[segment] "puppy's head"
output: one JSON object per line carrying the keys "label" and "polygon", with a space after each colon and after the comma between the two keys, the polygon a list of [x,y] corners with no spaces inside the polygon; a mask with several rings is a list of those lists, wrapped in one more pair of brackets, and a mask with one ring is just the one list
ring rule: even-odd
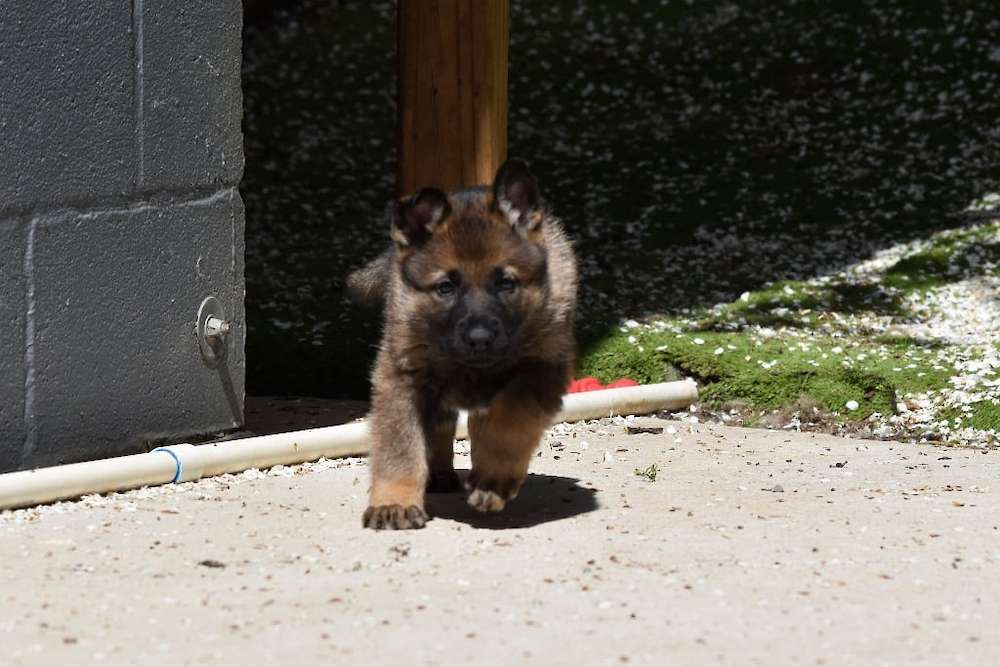
{"label": "puppy's head", "polygon": [[407,337],[429,347],[434,357],[469,367],[484,368],[509,363],[521,356],[532,331],[544,317],[548,291],[544,226],[546,221],[536,183],[523,161],[509,160],[499,169],[493,186],[448,195],[438,189],[425,189],[393,206],[391,235],[395,243],[402,288],[397,297]]}

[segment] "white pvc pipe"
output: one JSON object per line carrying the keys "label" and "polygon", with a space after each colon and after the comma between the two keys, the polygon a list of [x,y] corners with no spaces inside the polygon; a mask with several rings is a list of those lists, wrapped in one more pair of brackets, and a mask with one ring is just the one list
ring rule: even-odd
{"label": "white pvc pipe", "polygon": [[[181,444],[159,448],[148,453],[11,473],[0,475],[0,510],[9,509],[74,498],[89,494],[119,491],[175,482],[193,481],[204,477],[313,461],[322,457],[333,458],[368,454],[369,444],[368,424],[365,420],[346,424],[200,445]],[[563,408],[553,422],[574,421],[618,415],[651,413],[659,410],[686,407],[697,400],[697,386],[692,380],[569,394],[563,398]],[[466,416],[463,412],[458,419],[456,438],[467,437]]]}

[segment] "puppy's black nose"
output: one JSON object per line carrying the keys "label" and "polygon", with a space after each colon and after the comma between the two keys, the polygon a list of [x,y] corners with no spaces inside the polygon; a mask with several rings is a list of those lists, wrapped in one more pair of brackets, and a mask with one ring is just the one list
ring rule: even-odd
{"label": "puppy's black nose", "polygon": [[466,330],[463,337],[464,341],[471,351],[476,352],[485,352],[491,349],[497,336],[496,327],[492,327],[487,323],[472,323]]}

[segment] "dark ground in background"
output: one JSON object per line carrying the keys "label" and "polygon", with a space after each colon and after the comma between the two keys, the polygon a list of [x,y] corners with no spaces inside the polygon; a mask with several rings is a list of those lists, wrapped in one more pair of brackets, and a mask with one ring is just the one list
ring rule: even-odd
{"label": "dark ground in background", "polygon": [[[772,280],[825,274],[892,244],[962,223],[957,214],[972,198],[997,189],[1000,178],[1000,5],[990,2],[649,2],[587,2],[516,0],[513,4],[510,89],[510,153],[530,160],[553,206],[577,241],[583,279],[579,328],[583,351],[623,318],[710,305]],[[378,333],[377,317],[347,304],[339,292],[346,272],[381,251],[386,237],[381,213],[394,185],[394,9],[392,3],[303,1],[248,16],[244,61],[247,239],[248,393],[363,398]]]}

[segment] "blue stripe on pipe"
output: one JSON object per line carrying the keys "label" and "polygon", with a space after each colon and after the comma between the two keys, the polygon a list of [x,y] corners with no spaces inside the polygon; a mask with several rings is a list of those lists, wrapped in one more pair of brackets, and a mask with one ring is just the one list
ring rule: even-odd
{"label": "blue stripe on pipe", "polygon": [[180,457],[169,447],[159,447],[151,451],[154,452],[163,452],[169,454],[174,459],[176,466],[175,474],[173,478],[169,483],[175,483],[183,477],[183,463]]}

